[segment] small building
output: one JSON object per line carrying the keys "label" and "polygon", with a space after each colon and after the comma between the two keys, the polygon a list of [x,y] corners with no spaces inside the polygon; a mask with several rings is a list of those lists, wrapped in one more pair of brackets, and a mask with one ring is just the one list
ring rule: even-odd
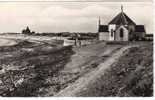
{"label": "small building", "polygon": [[33,34],[34,36],[35,32],[33,30],[32,33],[30,29],[27,25],[26,29],[24,29],[22,30],[22,34],[32,35]]}
{"label": "small building", "polygon": [[144,25],[136,25],[136,23],[127,16],[123,11],[123,6],[121,6],[121,12],[108,23],[108,25],[101,25],[101,21],[99,17],[99,20],[98,35],[99,40],[110,41],[123,41],[138,40],[142,39],[145,35],[145,29]]}

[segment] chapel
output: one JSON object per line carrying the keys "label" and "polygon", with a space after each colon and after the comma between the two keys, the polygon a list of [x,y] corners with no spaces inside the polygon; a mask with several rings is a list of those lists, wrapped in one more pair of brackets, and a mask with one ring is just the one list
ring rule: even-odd
{"label": "chapel", "polygon": [[99,17],[98,35],[99,36],[98,38],[99,40],[110,41],[125,41],[138,40],[142,39],[145,35],[146,34],[144,25],[138,25],[124,13],[123,8],[123,6],[121,6],[121,12],[116,16],[106,25],[101,25],[101,21]]}

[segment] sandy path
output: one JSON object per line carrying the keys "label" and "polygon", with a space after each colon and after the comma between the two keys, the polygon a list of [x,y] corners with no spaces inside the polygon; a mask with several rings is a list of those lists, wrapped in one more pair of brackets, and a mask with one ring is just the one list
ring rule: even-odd
{"label": "sandy path", "polygon": [[8,39],[0,38],[0,47],[3,46],[9,46],[17,44],[17,42],[11,39]]}
{"label": "sandy path", "polygon": [[[63,87],[65,86],[65,88],[68,86],[70,86],[72,84],[81,77],[82,77],[86,74],[94,70],[98,65],[99,64],[107,59],[108,56],[106,55],[110,55],[116,51],[123,46],[119,45],[110,46],[112,45],[106,45],[105,42],[101,42],[99,43],[94,43],[90,45],[79,47],[77,47],[73,48],[73,49],[75,53],[76,54],[72,55],[70,61],[65,65],[64,69],[59,72],[59,76],[61,81],[61,84],[65,84],[60,87]],[[45,95],[48,96],[53,96],[53,92],[51,91],[49,91],[49,93]],[[64,88],[62,88],[60,91],[64,89]],[[54,96],[56,94],[55,92]]]}
{"label": "sandy path", "polygon": [[49,41],[53,41],[53,38],[52,37],[44,36],[31,36],[20,34],[16,35],[0,35],[0,38],[10,39],[19,40],[28,40],[34,42],[40,42]]}
{"label": "sandy path", "polygon": [[104,62],[100,64],[97,68],[89,73],[84,75],[84,76],[80,78],[73,84],[61,91],[57,94],[54,96],[76,96],[79,92],[88,89],[85,87],[89,87],[89,84],[95,82],[97,78],[103,75],[104,75],[105,68],[106,69],[108,68],[122,56],[124,52],[125,51],[130,48],[134,46],[126,46],[122,48],[115,53]]}
{"label": "sandy path", "polygon": [[75,54],[71,57],[71,61],[66,65],[63,71],[75,73],[80,71],[83,69],[80,69],[86,65],[90,65],[92,61],[93,62],[98,62],[99,58],[100,60],[102,56],[109,55],[115,50],[121,46],[115,45],[117,46],[108,46],[103,42],[101,43],[89,45],[88,46],[79,48],[78,46],[78,48],[74,48],[74,50]]}

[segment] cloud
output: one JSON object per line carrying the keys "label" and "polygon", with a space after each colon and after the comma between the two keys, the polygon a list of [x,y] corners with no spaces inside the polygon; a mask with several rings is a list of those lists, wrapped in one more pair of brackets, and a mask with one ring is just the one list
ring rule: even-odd
{"label": "cloud", "polygon": [[[39,32],[60,32],[64,31],[77,32],[97,32],[98,19],[99,15],[102,19],[102,24],[109,24],[107,23],[120,12],[120,3],[103,3],[99,2],[87,3],[82,3],[78,2],[80,3],[36,3],[38,4],[33,3],[29,3],[25,4],[26,3],[6,3],[0,4],[0,23],[1,21],[0,27],[0,31],[3,32],[19,32],[25,27],[28,25],[33,30]],[[152,25],[153,27],[153,8],[152,4],[145,4],[147,3],[142,4],[138,4],[132,3],[133,4],[127,3],[123,3],[125,13],[130,17],[138,24],[142,24],[146,25],[147,31],[148,32],[152,32],[153,30]],[[144,13],[147,12],[147,14]]]}

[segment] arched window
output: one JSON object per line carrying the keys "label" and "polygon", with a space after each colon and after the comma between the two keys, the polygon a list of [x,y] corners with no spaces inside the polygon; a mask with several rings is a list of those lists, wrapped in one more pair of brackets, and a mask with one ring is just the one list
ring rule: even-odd
{"label": "arched window", "polygon": [[133,29],[131,29],[129,33],[130,34],[134,33],[133,32]]}
{"label": "arched window", "polygon": [[123,38],[124,32],[124,31],[121,27],[120,32],[120,37]]}
{"label": "arched window", "polygon": [[111,29],[111,37],[113,37],[113,33],[114,33],[113,29]]}

